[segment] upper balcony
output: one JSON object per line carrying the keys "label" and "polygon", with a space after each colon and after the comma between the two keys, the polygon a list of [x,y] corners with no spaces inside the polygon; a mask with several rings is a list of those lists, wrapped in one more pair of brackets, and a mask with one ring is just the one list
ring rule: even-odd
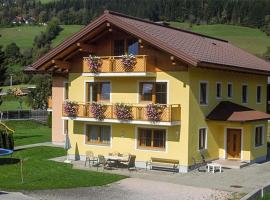
{"label": "upper balcony", "polygon": [[131,67],[126,67],[124,63],[123,62],[122,56],[104,56],[98,57],[100,61],[100,65],[98,72],[95,73],[89,69],[89,58],[84,56],[83,61],[83,76],[93,76],[110,77],[115,76],[119,77],[138,76],[138,77],[142,76],[146,76],[155,77],[156,75],[151,68],[152,68],[149,63],[148,61],[149,57],[145,55],[136,55],[135,58],[135,64]]}
{"label": "upper balcony", "polygon": [[[155,125],[163,125],[165,126],[180,125],[181,115],[181,108],[179,104],[162,105],[158,105],[152,109],[146,104],[125,104],[126,108],[121,107],[119,110],[119,104],[97,104],[103,107],[97,107],[93,108],[94,105],[89,103],[85,104],[79,104],[73,102],[74,104],[70,106],[66,107],[68,103],[63,103],[62,114],[64,118],[82,121],[87,121],[117,123],[144,124]],[[76,112],[71,114],[70,115],[69,111]],[[123,116],[127,118],[123,120]],[[95,111],[99,115],[95,114]]]}

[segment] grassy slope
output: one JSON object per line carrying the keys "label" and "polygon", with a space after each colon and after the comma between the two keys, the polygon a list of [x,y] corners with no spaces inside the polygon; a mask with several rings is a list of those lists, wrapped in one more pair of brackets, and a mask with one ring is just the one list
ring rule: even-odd
{"label": "grassy slope", "polygon": [[[0,35],[3,37],[0,37],[0,45],[5,46],[10,43],[15,42],[21,49],[31,48],[33,44],[34,37],[40,33],[40,32],[45,30],[45,26],[16,26],[18,27],[6,28],[0,28]],[[59,36],[53,41],[52,45],[53,47],[55,46],[64,40],[64,39],[80,29],[83,26],[79,25],[63,25],[63,30],[61,31]]]}
{"label": "grassy slope", "polygon": [[[204,34],[215,37],[221,38],[229,41],[239,47],[251,53],[258,55],[262,55],[266,50],[267,46],[270,46],[270,37],[266,36],[267,35],[258,29],[251,28],[239,26],[227,25],[223,25],[217,24],[219,25],[198,25],[200,26],[194,25],[190,30],[192,31]],[[171,25],[177,27],[183,28],[185,29],[189,29],[188,25],[185,23],[171,22]]]}
{"label": "grassy slope", "polygon": [[72,169],[72,165],[50,161],[48,159],[65,155],[65,151],[61,148],[47,147],[35,147],[37,148],[32,148],[15,152],[12,157],[15,158],[20,158],[24,159],[23,167],[24,181],[23,185],[20,180],[20,176],[19,165],[15,164],[5,165],[0,165],[0,171],[4,173],[0,173],[0,178],[1,182],[0,186],[0,190],[29,190],[46,189],[69,188],[81,187],[94,186],[99,186],[111,183],[126,178],[123,176],[103,173],[92,171],[88,171]]}
{"label": "grassy slope", "polygon": [[15,121],[10,121],[4,122],[7,126],[15,131],[14,136],[14,140],[15,146],[19,146],[24,145],[51,141],[51,129],[46,126],[41,124],[34,121],[25,120]]}
{"label": "grassy slope", "polygon": [[[0,106],[0,111],[4,111],[19,110],[21,109],[20,107],[20,103],[16,100],[10,100],[6,101],[4,100],[2,104]],[[30,109],[30,106],[27,104],[26,103],[24,100],[22,104],[22,110],[26,110]]]}

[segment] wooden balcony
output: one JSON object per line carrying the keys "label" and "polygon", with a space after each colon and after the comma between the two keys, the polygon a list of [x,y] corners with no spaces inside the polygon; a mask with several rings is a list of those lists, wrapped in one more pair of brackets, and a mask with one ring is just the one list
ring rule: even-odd
{"label": "wooden balcony", "polygon": [[[160,123],[165,122],[169,125],[172,125],[173,122],[177,122],[176,123],[173,124],[179,124],[178,122],[180,122],[181,118],[181,108],[179,104],[163,105],[163,107],[162,111],[160,115],[160,120],[157,122],[149,120],[147,114],[146,115],[147,111],[146,105],[140,104],[130,104],[131,108],[132,118],[131,120],[120,120],[121,121],[131,123],[136,123],[140,124],[140,122],[154,123],[156,124]],[[106,122],[106,121],[110,122],[114,122],[112,120],[119,123],[119,120],[116,115],[115,112],[116,108],[115,104],[105,104],[104,120],[100,120]],[[88,121],[96,121],[93,115],[90,110],[91,104],[78,104],[78,112],[75,118],[83,118],[94,119]],[[63,104],[63,117],[69,117],[64,111],[64,105],[66,104]]]}
{"label": "wooden balcony", "polygon": [[49,110],[52,109],[52,96],[49,96],[48,99],[48,108]]}
{"label": "wooden balcony", "polygon": [[[122,57],[120,56],[101,56],[100,58],[102,62],[99,72],[94,74],[96,76],[126,76],[130,75],[135,76],[133,75],[144,76],[155,76],[155,73],[152,72],[149,65],[147,61],[148,56],[144,55],[136,55],[136,63],[134,67],[130,69],[126,69],[123,64],[122,61]],[[84,57],[83,60],[83,70],[84,74],[91,74],[93,73],[89,70],[88,61],[88,57]]]}

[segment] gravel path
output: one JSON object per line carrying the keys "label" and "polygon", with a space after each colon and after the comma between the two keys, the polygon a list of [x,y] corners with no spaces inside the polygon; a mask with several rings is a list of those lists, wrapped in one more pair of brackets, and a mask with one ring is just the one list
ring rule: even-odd
{"label": "gravel path", "polygon": [[72,200],[76,199],[85,200],[103,200],[107,199],[114,200],[136,200],[140,199],[149,200],[175,200],[179,199],[184,200],[217,200],[226,200],[233,194],[229,192],[213,190],[204,188],[200,188],[175,184],[156,181],[147,180],[135,178],[129,178],[107,186],[100,187],[78,188],[71,189],[49,190],[36,191],[31,193],[25,193],[28,195],[38,199],[47,200]]}

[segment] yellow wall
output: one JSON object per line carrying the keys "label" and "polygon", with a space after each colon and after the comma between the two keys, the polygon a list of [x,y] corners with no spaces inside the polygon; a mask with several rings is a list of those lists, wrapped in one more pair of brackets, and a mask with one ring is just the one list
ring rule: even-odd
{"label": "yellow wall", "polygon": [[[70,87],[69,92],[70,100],[80,102],[84,102],[85,94],[84,82],[92,80],[99,81],[111,81],[112,92],[111,97],[111,102],[138,103],[138,82],[150,80],[161,81],[168,81],[168,94],[169,92],[168,104],[181,104],[181,126],[166,127],[168,130],[167,152],[143,151],[136,149],[135,132],[137,125],[125,124],[112,124],[112,147],[106,147],[86,145],[84,139],[84,127],[88,122],[75,121],[69,124],[70,135],[72,143],[72,149],[69,150],[69,154],[78,154],[85,155],[86,150],[92,150],[96,155],[101,154],[106,155],[110,152],[116,151],[133,153],[137,155],[137,161],[146,161],[152,156],[175,159],[179,159],[182,166],[188,166],[192,165],[192,157],[199,158],[198,145],[198,129],[201,127],[208,127],[208,159],[224,158],[224,131],[226,127],[238,127],[243,128],[243,160],[251,160],[262,157],[266,154],[266,140],[264,146],[259,148],[254,148],[254,128],[256,124],[263,124],[266,122],[248,123],[231,123],[206,121],[205,116],[221,101],[229,100],[236,103],[241,104],[241,87],[242,83],[248,84],[248,103],[244,105],[264,112],[266,107],[266,77],[233,72],[214,70],[195,68],[189,68],[189,71],[167,72],[157,72],[157,78],[137,77],[109,77],[105,78],[97,77],[85,77],[78,73],[70,73],[69,76]],[[199,94],[199,81],[208,81],[209,87],[209,103],[206,107],[198,104]],[[258,84],[262,85],[262,104],[256,104],[256,87]],[[227,99],[226,94],[227,82],[233,83],[233,99]],[[222,98],[217,100],[215,95],[216,87],[216,82],[222,82]],[[178,138],[176,132],[180,130],[180,135]],[[265,134],[267,129],[265,125]]]}
{"label": "yellow wall", "polygon": [[[254,142],[254,127],[256,123],[231,123],[207,121],[204,119],[220,101],[229,101],[261,111],[266,111],[266,89],[267,77],[265,76],[246,74],[234,72],[196,68],[190,68],[189,72],[190,78],[190,105],[189,136],[190,134],[189,143],[189,163],[192,164],[192,157],[199,157],[198,144],[198,129],[202,127],[208,127],[208,146],[207,155],[209,159],[224,158],[224,131],[225,127],[238,127],[243,128],[244,139],[243,143],[244,147],[243,160],[251,160],[265,155],[266,151],[265,147],[254,149],[252,145]],[[199,105],[199,85],[200,81],[208,81],[208,105]],[[248,104],[242,104],[241,96],[242,84],[248,84]],[[257,105],[256,101],[256,85],[262,85],[262,103]],[[216,82],[221,82],[222,86],[222,99],[216,99]],[[233,83],[233,96],[231,99],[227,98],[227,83],[229,82]],[[267,127],[265,127],[265,136],[267,132]],[[266,122],[259,122],[259,124],[263,124]],[[252,151],[250,156],[249,148]]]}
{"label": "yellow wall", "polygon": [[[91,149],[97,154],[107,154],[113,151],[117,151],[121,152],[126,151],[136,153],[138,160],[144,160],[148,159],[152,156],[156,156],[166,158],[178,159],[182,161],[181,165],[187,166],[188,154],[188,131],[188,127],[189,111],[188,113],[189,104],[188,97],[189,99],[188,72],[186,71],[179,72],[157,72],[157,76],[154,78],[140,77],[127,77],[129,78],[121,77],[110,77],[102,78],[84,77],[76,73],[69,74],[69,82],[71,83],[69,93],[70,100],[80,102],[84,102],[84,83],[91,80],[98,81],[111,81],[111,102],[114,103],[120,102],[127,103],[138,103],[139,81],[146,81],[150,80],[157,81],[168,81],[168,104],[181,104],[181,114],[182,118],[181,122],[181,126],[163,127],[164,128],[168,128],[168,153],[160,152],[150,152],[150,154],[141,151],[135,150],[135,125],[113,124],[112,127],[113,136],[112,145],[113,145],[112,149],[101,147],[96,147],[85,145],[83,133],[84,122],[75,122],[74,127],[71,122],[69,130],[74,130],[74,134],[70,136],[73,143],[72,148],[69,152],[71,154],[75,154],[76,144],[77,144],[80,154],[84,155],[87,150]],[[116,137],[123,130],[126,132],[124,137]],[[180,136],[175,138],[178,131]],[[163,128],[159,126],[155,126],[158,128]]]}

